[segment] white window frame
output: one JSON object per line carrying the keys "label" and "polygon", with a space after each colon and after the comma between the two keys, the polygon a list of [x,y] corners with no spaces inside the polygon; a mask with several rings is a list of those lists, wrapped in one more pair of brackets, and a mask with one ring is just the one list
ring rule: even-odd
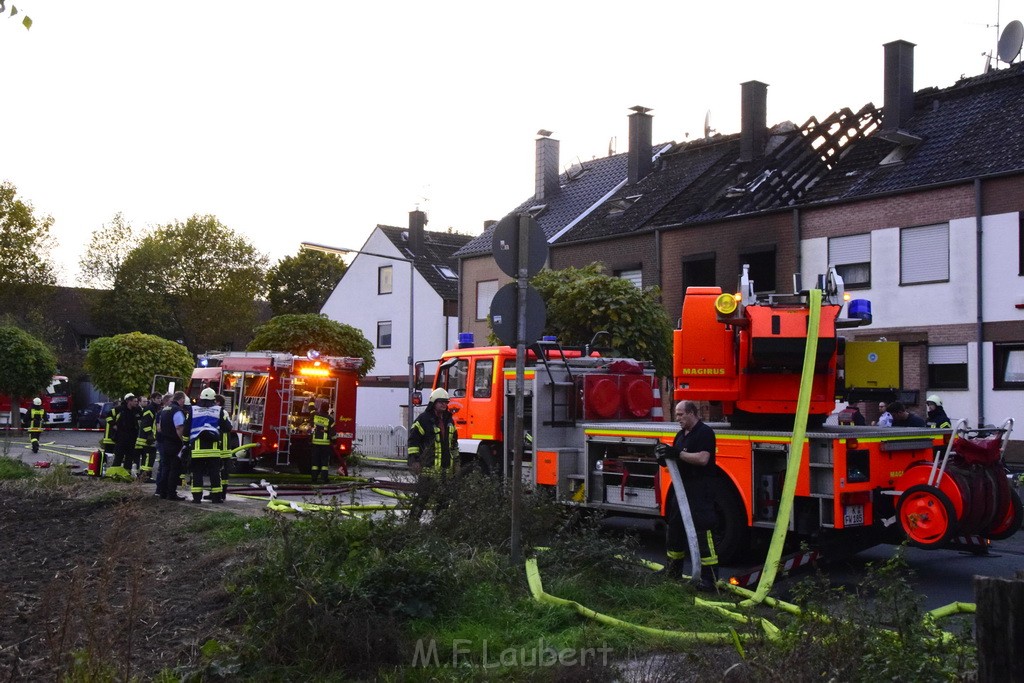
{"label": "white window frame", "polygon": [[378,267],[378,295],[384,295],[393,293],[393,266],[388,265]]}
{"label": "white window frame", "polygon": [[491,303],[499,288],[499,282],[496,278],[495,280],[485,280],[476,282],[476,320],[486,320],[489,316]]}
{"label": "white window frame", "polygon": [[[836,267],[837,271],[844,281],[844,285],[846,289],[867,288],[871,287],[871,233],[863,233],[862,234],[828,238],[828,263]],[[866,268],[867,279],[857,279],[852,276],[856,273],[861,271]]]}
{"label": "white window frame", "polygon": [[915,285],[949,281],[950,271],[949,226],[948,222],[939,224],[904,228],[900,230],[900,285]]}
{"label": "white window frame", "polygon": [[[392,321],[378,321],[377,326],[377,331],[376,348],[391,348],[393,343],[393,328]],[[387,344],[383,341],[386,334]],[[384,332],[385,328],[387,333]]]}

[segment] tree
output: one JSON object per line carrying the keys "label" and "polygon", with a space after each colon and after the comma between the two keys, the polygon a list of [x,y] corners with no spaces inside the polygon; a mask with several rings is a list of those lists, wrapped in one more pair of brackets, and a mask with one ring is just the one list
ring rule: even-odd
{"label": "tree", "polygon": [[11,424],[15,427],[19,426],[20,420],[19,400],[24,397],[33,396],[49,385],[56,370],[56,360],[54,354],[44,342],[17,327],[6,325],[0,327],[0,393],[11,397]]}
{"label": "tree", "polygon": [[255,337],[248,346],[249,351],[263,350],[287,352],[297,355],[304,355],[310,350],[316,350],[323,355],[361,357],[364,361],[360,371],[360,377],[365,376],[375,365],[372,343],[357,328],[334,321],[321,314],[289,314],[275,317],[255,330]]}
{"label": "tree", "polygon": [[117,272],[114,289],[105,305],[109,321],[117,330],[126,332],[139,330],[178,340],[197,353],[222,348],[235,341],[249,339],[257,319],[257,299],[264,294],[267,258],[242,236],[220,223],[216,217],[195,215],[186,221],[161,226],[145,237],[125,258]]}
{"label": "tree", "polygon": [[194,366],[193,356],[184,345],[152,335],[134,332],[94,340],[90,343],[85,361],[85,369],[89,372],[94,385],[101,391],[109,396],[118,397],[130,392],[138,395],[149,393],[154,377],[160,375],[189,378]]}
{"label": "tree", "polygon": [[274,315],[318,313],[348,267],[337,255],[311,250],[300,250],[297,255],[285,257],[269,270],[267,277],[268,287],[268,298]]}
{"label": "tree", "polygon": [[599,330],[610,334],[610,346],[621,355],[653,362],[659,375],[669,377],[672,371],[672,327],[667,315],[659,302],[660,290],[656,286],[642,290],[626,280],[602,274],[600,265],[595,263],[581,269],[543,270],[533,278],[531,283],[539,292],[547,305],[547,334],[556,335],[563,344],[578,345],[588,343]]}
{"label": "tree", "polygon": [[17,198],[17,189],[9,182],[2,182],[0,186],[0,290],[27,285],[52,285],[56,283],[54,268],[50,259],[50,251],[55,247],[50,232],[54,218],[48,216],[37,218],[32,205]]}
{"label": "tree", "polygon": [[125,219],[119,211],[108,224],[103,224],[93,232],[88,247],[79,262],[80,271],[84,283],[96,288],[108,289],[113,287],[120,268],[138,241],[137,231]]}

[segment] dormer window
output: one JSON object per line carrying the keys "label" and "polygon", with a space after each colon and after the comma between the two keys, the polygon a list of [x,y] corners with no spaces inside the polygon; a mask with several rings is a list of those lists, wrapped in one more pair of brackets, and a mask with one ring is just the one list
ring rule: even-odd
{"label": "dormer window", "polygon": [[454,280],[458,278],[456,274],[450,267],[439,265],[435,267],[436,269],[441,276],[447,279]]}
{"label": "dormer window", "polygon": [[612,200],[608,203],[608,215],[613,215],[621,213],[625,211],[638,201],[643,196],[640,194]]}

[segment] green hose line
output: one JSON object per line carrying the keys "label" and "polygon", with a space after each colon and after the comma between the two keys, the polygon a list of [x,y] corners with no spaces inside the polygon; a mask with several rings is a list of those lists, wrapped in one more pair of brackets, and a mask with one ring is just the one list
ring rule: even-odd
{"label": "green hose line", "polygon": [[407,461],[403,459],[388,458],[382,457],[364,456],[360,455],[359,458],[361,460],[377,462],[385,462],[404,465],[407,465]]}
{"label": "green hose line", "polygon": [[407,499],[411,497],[411,496],[397,492],[384,489],[376,488],[375,487],[370,489],[370,491],[379,495],[390,497],[398,499]]}
{"label": "green hose line", "polygon": [[954,602],[927,612],[926,615],[936,619],[940,619],[957,614],[976,614],[976,604],[970,603]]}
{"label": "green hose line", "polygon": [[[537,602],[574,608],[581,615],[606,625],[635,631],[656,637],[685,642],[698,642],[712,644],[733,644],[736,638],[750,638],[749,634],[739,635],[734,630],[724,633],[705,633],[672,631],[643,626],[624,621],[595,611],[576,602],[548,594],[544,590],[535,558],[529,558],[525,564],[528,581],[532,595]],[[773,627],[764,629],[770,639],[777,630]]]}

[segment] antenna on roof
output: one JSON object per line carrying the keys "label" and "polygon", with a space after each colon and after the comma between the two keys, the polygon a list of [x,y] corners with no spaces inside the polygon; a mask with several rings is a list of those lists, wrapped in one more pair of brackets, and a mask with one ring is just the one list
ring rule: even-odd
{"label": "antenna on roof", "polygon": [[612,156],[616,153],[617,137],[612,136],[609,141],[608,152],[608,156]]}
{"label": "antenna on roof", "polygon": [[1012,20],[1005,28],[1002,32],[998,41],[998,45],[997,52],[999,60],[1007,64],[1011,64],[1018,56],[1024,43],[1024,24],[1018,20]]}
{"label": "antenna on roof", "polygon": [[710,110],[707,110],[704,123],[704,138],[708,140],[713,132],[718,132],[711,127],[710,122]]}

